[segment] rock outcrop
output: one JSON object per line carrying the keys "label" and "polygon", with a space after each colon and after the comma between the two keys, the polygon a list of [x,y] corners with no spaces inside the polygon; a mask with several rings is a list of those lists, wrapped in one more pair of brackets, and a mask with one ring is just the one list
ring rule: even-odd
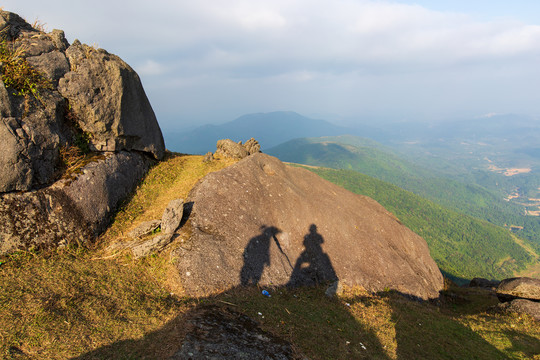
{"label": "rock outcrop", "polygon": [[[16,14],[0,10],[0,38],[4,50],[16,54],[19,66],[27,66],[35,76],[36,85],[29,90],[11,88],[18,86],[6,74],[8,63],[3,63],[0,88],[0,253],[31,247],[40,247],[74,241],[83,241],[100,233],[108,223],[110,213],[133,189],[148,169],[154,159],[162,159],[165,149],[162,134],[137,74],[119,58],[103,50],[85,46],[76,41],[70,46],[60,29],[45,34],[33,28]],[[90,162],[82,169],[63,178],[66,149],[73,148],[95,152]]]}
{"label": "rock outcrop", "polygon": [[229,139],[218,140],[216,147],[216,151],[214,156],[219,157],[238,159],[242,159],[250,155],[260,152],[260,146],[256,140],[251,138],[243,145],[241,141],[237,143]]}
{"label": "rock outcrop", "polygon": [[[162,158],[165,148],[160,128],[137,75],[130,67],[117,57],[101,49],[97,50],[75,41],[70,47],[61,30],[55,30],[48,34],[35,30],[17,15],[0,10],[0,33],[10,42],[6,46],[34,68],[40,71],[43,77],[50,82],[50,86],[40,88],[37,93],[24,96],[14,95],[14,89],[8,88],[0,81],[0,166],[3,170],[0,176],[0,192],[26,191],[52,183],[55,179],[55,169],[59,161],[59,148],[73,144],[74,130],[86,132],[91,150],[104,151],[136,150],[147,153],[158,159]],[[76,124],[69,124],[68,117]]]}
{"label": "rock outcrop", "polygon": [[260,153],[248,157],[234,165],[206,176],[192,191],[186,201],[194,203],[188,222],[183,228],[190,232],[190,237],[175,253],[184,288],[189,295],[201,296],[235,286],[253,284],[283,286],[295,286],[338,281],[349,286],[359,285],[371,291],[381,291],[388,288],[422,299],[436,298],[443,286],[443,278],[437,266],[430,256],[426,242],[399,222],[393,215],[372,199],[352,193],[327,181],[304,169],[286,166],[277,159]]}
{"label": "rock outcrop", "polygon": [[506,312],[522,314],[526,314],[531,317],[537,321],[540,321],[540,302],[537,302],[524,299],[514,299],[514,300],[507,302],[502,303],[498,305],[498,309]]}

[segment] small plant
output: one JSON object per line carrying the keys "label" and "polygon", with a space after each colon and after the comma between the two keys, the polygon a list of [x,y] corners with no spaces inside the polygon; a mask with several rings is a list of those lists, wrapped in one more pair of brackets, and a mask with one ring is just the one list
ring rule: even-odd
{"label": "small plant", "polygon": [[13,44],[9,44],[6,40],[0,40],[0,62],[1,78],[5,85],[15,91],[13,94],[17,96],[33,96],[41,102],[40,91],[44,89],[52,89],[52,83],[40,72],[31,66],[24,57],[24,50],[20,47],[15,49]]}
{"label": "small plant", "polygon": [[42,23],[39,19],[37,19],[30,25],[36,30],[42,32],[47,32],[46,25],[46,23]]}

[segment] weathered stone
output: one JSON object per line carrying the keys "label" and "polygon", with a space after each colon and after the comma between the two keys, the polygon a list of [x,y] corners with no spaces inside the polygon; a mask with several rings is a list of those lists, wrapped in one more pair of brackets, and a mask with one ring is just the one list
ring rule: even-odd
{"label": "weathered stone", "polygon": [[64,31],[56,29],[52,29],[54,30],[48,35],[50,36],[53,43],[57,50],[59,50],[63,52],[69,47],[69,44],[65,37]]}
{"label": "weathered stone", "polygon": [[498,304],[498,309],[508,312],[516,313],[521,314],[526,314],[538,321],[540,321],[540,302],[533,301],[524,299],[515,299],[511,301]]}
{"label": "weathered stone", "polygon": [[496,288],[500,283],[500,281],[493,280],[489,280],[482,278],[474,278],[469,282],[469,287],[491,288]]}
{"label": "weathered stone", "polygon": [[70,69],[69,64],[65,55],[59,51],[55,50],[50,52],[36,56],[28,57],[27,59],[28,63],[38,70],[45,74],[48,79],[56,86],[58,82]]}
{"label": "weathered stone", "polygon": [[91,163],[84,167],[75,180],[62,180],[69,185],[62,190],[76,204],[89,229],[96,235],[102,232],[108,224],[112,213],[123,199],[135,189],[141,179],[153,163],[149,158],[142,154],[122,151],[123,152],[106,154],[104,159]]}
{"label": "weathered stone", "polygon": [[151,253],[160,251],[168,245],[172,240],[173,234],[161,234],[163,235],[158,235],[131,248],[133,254],[136,259],[138,258],[145,257],[151,254]]}
{"label": "weathered stone", "polygon": [[289,167],[274,158],[259,152],[223,170],[209,174],[193,189],[186,201],[194,202],[190,217],[190,230],[189,247],[181,247],[177,250],[178,268],[186,292],[191,295],[200,296],[239,285],[306,285],[340,280],[345,286],[361,285],[368,291],[381,291],[388,288],[423,299],[436,298],[443,286],[443,277],[430,255],[426,242],[399,222],[393,215],[372,199],[352,193],[319,177],[304,169]]}
{"label": "weathered stone", "polygon": [[[41,247],[90,238],[100,233],[108,223],[111,212],[134,188],[153,161],[141,153],[146,152],[157,158],[163,157],[164,145],[160,129],[138,77],[130,67],[117,57],[102,50],[96,50],[76,41],[70,47],[61,29],[47,34],[34,29],[16,14],[0,11],[0,32],[18,54],[51,81],[51,87],[40,88],[36,96],[17,96],[0,79],[0,173],[0,221],[8,223],[0,226],[0,250],[5,252],[29,246]],[[118,153],[106,155],[102,160],[88,164],[81,175],[72,180],[57,181],[62,174],[62,157],[66,148],[72,149],[76,141],[80,140],[80,128],[89,133],[92,148],[104,152],[111,150]],[[71,104],[57,91],[60,83]],[[41,189],[27,194],[6,194],[15,191],[29,191]],[[132,153],[120,152],[124,150],[136,150]],[[23,210],[24,206],[29,208],[28,215]],[[65,214],[61,207],[71,212]],[[22,203],[18,207],[17,198]]]}
{"label": "weathered stone", "polygon": [[162,221],[158,220],[152,220],[150,221],[146,221],[142,223],[133,230],[132,231],[128,233],[128,237],[135,239],[141,238],[142,237],[148,235],[160,227]]}
{"label": "weathered stone", "polygon": [[209,153],[206,153],[203,159],[203,162],[207,163],[213,161],[214,159],[213,153],[211,152],[207,152]]}
{"label": "weathered stone", "polygon": [[[64,102],[61,97],[53,92],[42,92],[41,97],[41,102],[35,101],[27,105],[29,111],[23,114],[15,102],[1,110],[2,112],[9,113],[13,116],[0,118],[0,166],[3,170],[0,174],[0,192],[19,191],[27,191],[33,188],[49,184],[54,180],[56,168],[59,160],[59,147],[67,141],[62,131],[63,122]],[[9,96],[4,93],[4,87],[0,85],[0,97]]]}
{"label": "weathered stone", "polygon": [[510,301],[514,299],[525,299],[537,301],[540,301],[540,279],[535,279],[527,277],[518,277],[502,280],[497,289],[497,296],[499,300],[503,302]]}
{"label": "weathered stone", "polygon": [[259,153],[261,148],[259,143],[253,138],[250,138],[249,140],[245,142],[244,147],[248,152],[249,155],[256,154],[254,153]]}
{"label": "weathered stone", "polygon": [[161,229],[164,234],[170,234],[174,233],[179,226],[181,222],[183,214],[183,206],[184,202],[183,199],[176,199],[170,201],[167,206],[162,216],[161,225]]}
{"label": "weathered stone", "polygon": [[108,155],[104,158],[91,163],[84,167],[81,174],[76,179],[62,179],[50,186],[39,190],[21,194],[17,193],[0,194],[0,254],[5,254],[19,249],[36,248],[49,248],[63,242],[87,242],[103,231],[110,220],[110,215],[124,198],[135,189],[136,185],[153,162],[142,154],[122,152]]}
{"label": "weathered stone", "polygon": [[223,309],[213,306],[207,306],[191,319],[192,329],[186,336],[179,351],[170,360],[190,359],[195,360],[218,359],[240,359],[265,360],[269,359],[282,360],[301,359],[294,354],[291,344],[282,339],[262,330],[255,321],[243,314],[227,309]]}
{"label": "weathered stone", "polygon": [[159,160],[164,156],[165,147],[161,131],[138,76],[129,66],[118,57],[109,53],[102,49],[97,50],[91,47],[75,42],[66,50],[71,66],[71,71],[60,80],[58,87],[59,92],[68,99],[81,128],[91,134],[91,146],[98,151],[136,150],[150,153]]}
{"label": "weathered stone", "polygon": [[236,143],[228,138],[223,140],[218,140],[216,147],[217,147],[216,151],[214,155],[218,157],[230,158],[237,159],[243,159],[249,155],[248,151],[240,144]]}
{"label": "weathered stone", "polygon": [[51,52],[57,49],[51,37],[44,33],[33,31],[22,31],[14,44],[15,49],[20,49],[25,57],[32,57],[37,56]]}

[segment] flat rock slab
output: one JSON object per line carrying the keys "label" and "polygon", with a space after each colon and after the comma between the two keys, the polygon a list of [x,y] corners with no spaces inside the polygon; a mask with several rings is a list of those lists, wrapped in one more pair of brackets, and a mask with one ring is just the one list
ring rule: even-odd
{"label": "flat rock slab", "polygon": [[174,355],[170,360],[187,360],[228,359],[257,360],[274,359],[278,360],[297,359],[294,355],[291,345],[284,340],[262,330],[255,321],[243,314],[227,309],[221,309],[215,306],[208,306],[192,319],[193,330],[186,336],[179,352]]}
{"label": "flat rock slab", "polygon": [[426,242],[402,224],[378,203],[370,198],[354,194],[304,169],[287,166],[273,157],[258,152],[227,168],[207,175],[192,191],[186,201],[194,203],[190,217],[190,238],[174,254],[178,260],[177,265],[186,292],[192,296],[202,296],[240,285],[261,285],[288,286],[311,285],[339,280],[346,286],[360,285],[370,291],[383,291],[386,287],[421,299],[436,298],[443,286],[443,278],[436,264],[430,256]]}
{"label": "flat rock slab", "polygon": [[503,302],[510,301],[514,299],[526,299],[536,301],[540,301],[540,279],[531,278],[525,277],[519,277],[517,278],[512,278],[503,280],[499,285],[496,290],[499,300]]}

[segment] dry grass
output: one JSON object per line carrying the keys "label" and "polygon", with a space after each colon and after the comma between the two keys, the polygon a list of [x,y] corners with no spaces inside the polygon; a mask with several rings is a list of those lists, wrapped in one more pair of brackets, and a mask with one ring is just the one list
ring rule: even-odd
{"label": "dry grass", "polygon": [[104,236],[104,240],[108,242],[121,237],[145,220],[161,219],[162,214],[170,200],[181,198],[185,199],[192,188],[204,175],[221,169],[238,161],[236,160],[225,159],[204,163],[203,156],[168,154],[166,161],[162,161],[152,169],[138,188],[132,199],[117,213],[113,224]]}

